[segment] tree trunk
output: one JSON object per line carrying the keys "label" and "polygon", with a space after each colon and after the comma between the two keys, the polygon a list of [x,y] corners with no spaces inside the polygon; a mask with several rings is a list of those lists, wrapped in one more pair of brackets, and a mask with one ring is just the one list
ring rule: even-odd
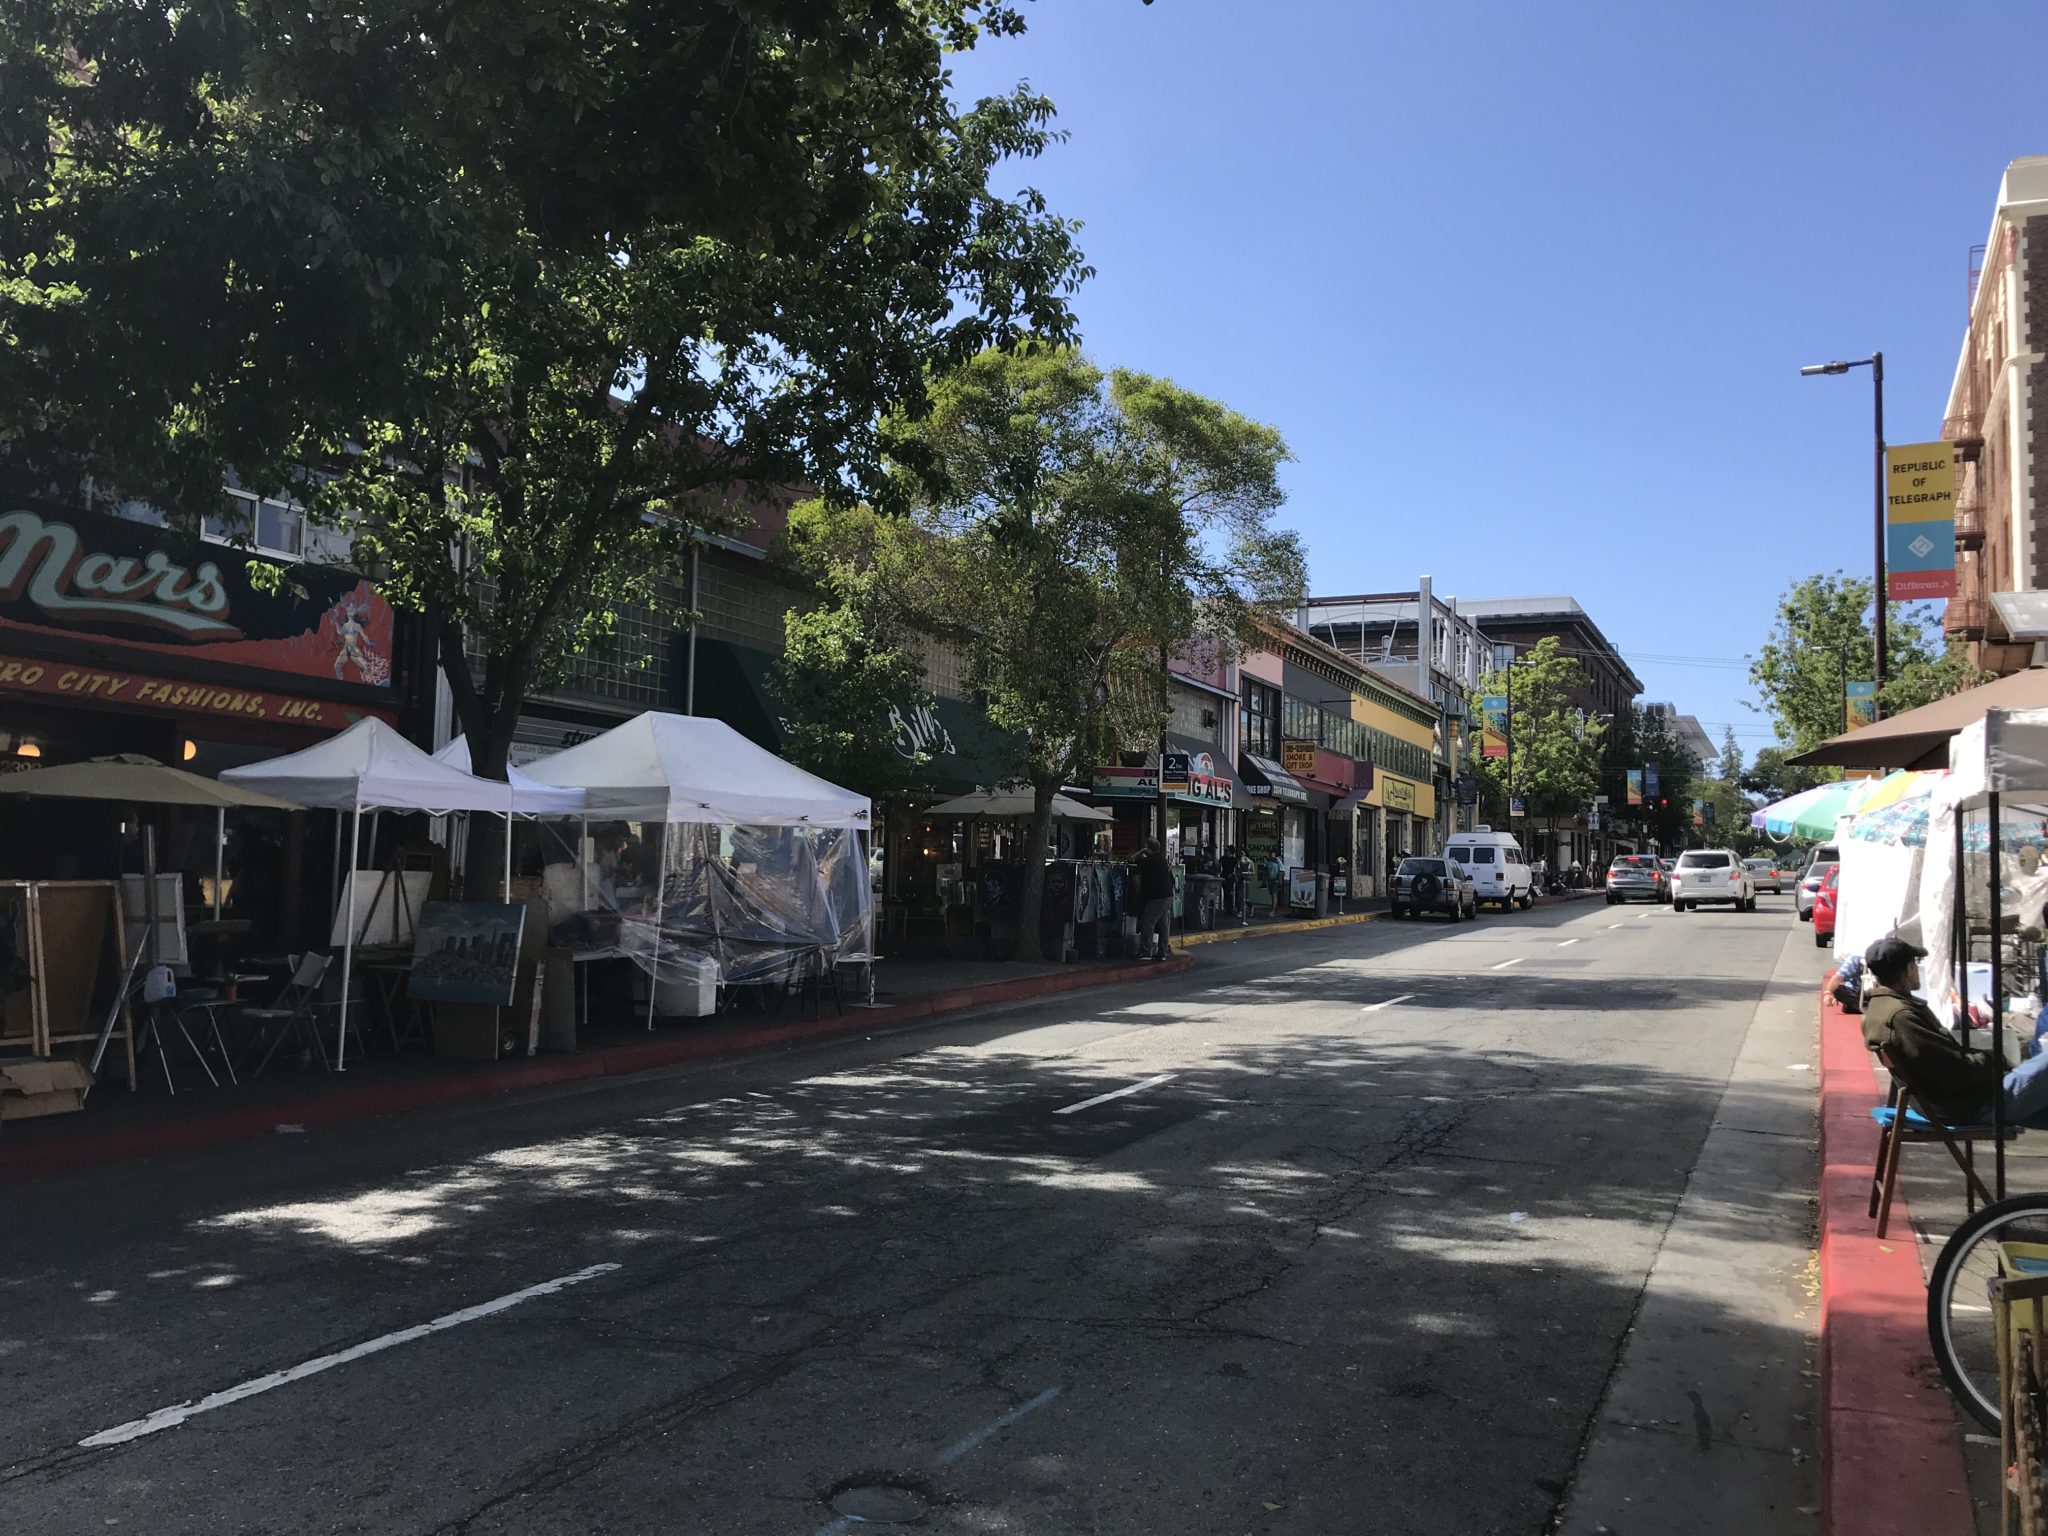
{"label": "tree trunk", "polygon": [[[479,687],[469,668],[460,623],[444,620],[438,633],[438,659],[453,696],[457,720],[470,749],[470,771],[480,778],[506,780],[509,756],[531,666],[520,656],[488,658],[483,686]],[[463,897],[474,902],[501,899],[504,878],[505,818],[473,811],[468,817],[467,847],[462,878]]]}
{"label": "tree trunk", "polygon": [[1034,806],[1029,835],[1029,845],[1025,850],[1023,879],[1019,897],[1019,926],[1016,959],[1021,962],[1038,962],[1044,958],[1040,922],[1043,900],[1045,861],[1044,852],[1053,816],[1053,800],[1061,786],[1062,779],[1033,776]]}

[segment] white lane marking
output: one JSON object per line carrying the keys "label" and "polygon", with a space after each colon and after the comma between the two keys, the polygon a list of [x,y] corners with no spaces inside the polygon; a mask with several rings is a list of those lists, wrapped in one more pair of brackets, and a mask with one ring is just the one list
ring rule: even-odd
{"label": "white lane marking", "polygon": [[1564,947],[1581,942],[1581,938],[1573,937],[1560,942],[1559,947]]}
{"label": "white lane marking", "polygon": [[1503,969],[1521,963],[1525,957],[1519,956],[1504,960],[1493,966],[1492,969]]}
{"label": "white lane marking", "polygon": [[1607,925],[1603,931],[1614,931],[1624,926],[1621,922],[1615,924]]}
{"label": "white lane marking", "polygon": [[153,1411],[144,1417],[95,1434],[79,1442],[81,1447],[99,1447],[120,1444],[176,1426],[196,1416],[459,1325],[488,1317],[533,1299],[557,1292],[622,1267],[607,1261],[456,1312],[319,1357],[296,1366],[258,1377],[198,1400]]}
{"label": "white lane marking", "polygon": [[1160,1074],[1123,1088],[1102,1094],[1055,1110],[1054,1114],[1063,1115],[1074,1113],[1116,1099],[1144,1091],[1173,1079],[1177,1074],[1169,1072]]}
{"label": "white lane marking", "polygon": [[1376,1012],[1412,999],[1416,994],[1411,993],[1396,996],[1371,1005],[1367,1005],[1361,1008],[1360,1012]]}
{"label": "white lane marking", "polygon": [[1020,1420],[1050,1403],[1059,1396],[1063,1388],[1057,1385],[1048,1388],[1024,1404],[990,1422],[940,1451],[933,1459],[933,1465],[943,1468],[950,1465]]}

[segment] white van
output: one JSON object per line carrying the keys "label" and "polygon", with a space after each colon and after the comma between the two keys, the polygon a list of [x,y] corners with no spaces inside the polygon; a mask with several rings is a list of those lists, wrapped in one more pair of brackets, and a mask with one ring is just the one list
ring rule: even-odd
{"label": "white van", "polygon": [[1451,833],[1446,842],[1445,857],[1469,869],[1479,900],[1497,902],[1504,908],[1518,905],[1525,910],[1534,904],[1534,875],[1515,836],[1482,825],[1472,832]]}

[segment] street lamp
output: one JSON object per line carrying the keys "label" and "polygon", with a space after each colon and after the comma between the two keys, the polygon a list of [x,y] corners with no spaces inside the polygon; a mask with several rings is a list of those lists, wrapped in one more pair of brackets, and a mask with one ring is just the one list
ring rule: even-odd
{"label": "street lamp", "polygon": [[[1839,360],[1800,368],[1801,376],[1838,375],[1866,366],[1872,369],[1874,400],[1875,461],[1874,470],[1874,512],[1875,637],[1874,692],[1881,695],[1886,676],[1887,632],[1885,575],[1886,501],[1884,463],[1885,448],[1883,402],[1883,355],[1881,351],[1861,360]],[[1873,719],[1881,712],[1881,704],[1873,698]]]}

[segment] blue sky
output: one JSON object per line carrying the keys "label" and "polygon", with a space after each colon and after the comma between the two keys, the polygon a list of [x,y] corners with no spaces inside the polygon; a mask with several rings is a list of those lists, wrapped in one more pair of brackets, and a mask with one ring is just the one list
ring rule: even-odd
{"label": "blue sky", "polygon": [[1763,642],[1781,589],[1817,569],[1870,570],[1870,400],[1867,374],[1801,380],[1799,364],[1886,352],[1888,436],[1899,443],[1935,438],[1963,332],[1967,248],[1985,237],[2003,165],[2048,147],[2040,72],[2044,10],[2031,3],[1475,3],[1381,4],[1346,0],[1035,0],[1025,39],[991,43],[955,63],[964,96],[1027,80],[1054,99],[1071,140],[1018,175],[1085,226],[1080,241],[1099,273],[1078,301],[1086,348],[1099,362],[1160,372],[1282,428],[1295,453],[1285,520],[1305,535],[1317,593],[1401,589],[1427,571],[1441,592],[1477,598],[1568,591],[1635,663],[1648,691],[1709,723],[1736,722],[1746,753],[1770,741],[1739,660]]}

